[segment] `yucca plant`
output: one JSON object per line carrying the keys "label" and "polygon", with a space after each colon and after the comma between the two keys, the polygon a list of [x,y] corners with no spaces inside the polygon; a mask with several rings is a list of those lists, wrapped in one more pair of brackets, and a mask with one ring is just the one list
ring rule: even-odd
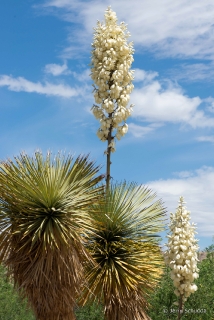
{"label": "yucca plant", "polygon": [[75,320],[74,312],[75,298],[80,291],[80,285],[84,279],[83,265],[86,260],[93,262],[84,245],[89,231],[92,227],[92,220],[88,209],[98,201],[103,188],[96,185],[103,177],[97,175],[99,168],[85,156],[78,157],[74,162],[72,156],[63,156],[58,154],[54,159],[49,152],[45,158],[39,151],[32,157],[22,154],[13,161],[9,160],[0,164],[0,260],[8,269],[9,273],[22,296],[27,298],[38,320]]}
{"label": "yucca plant", "polygon": [[155,287],[162,273],[163,259],[160,249],[157,233],[163,229],[163,219],[165,212],[162,202],[160,200],[154,201],[155,195],[149,189],[142,186],[138,186],[134,183],[125,183],[112,185],[103,203],[97,205],[93,218],[95,222],[94,226],[96,233],[91,234],[90,240],[87,246],[97,264],[96,266],[86,265],[87,279],[86,285],[81,298],[80,303],[84,304],[88,300],[101,301],[105,308],[105,318],[108,320],[135,320],[150,319],[147,315],[148,301],[149,295]]}

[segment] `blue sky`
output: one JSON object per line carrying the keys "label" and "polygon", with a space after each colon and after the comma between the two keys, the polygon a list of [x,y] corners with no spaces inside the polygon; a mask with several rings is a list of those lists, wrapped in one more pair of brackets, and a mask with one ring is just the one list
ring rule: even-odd
{"label": "blue sky", "polygon": [[45,154],[48,149],[55,153],[60,150],[77,155],[90,153],[90,158],[103,166],[100,172],[105,173],[105,156],[103,155],[106,145],[97,138],[96,134],[99,124],[90,111],[94,101],[92,91],[89,66],[93,30],[97,20],[104,21],[104,10],[110,5],[117,14],[119,22],[125,21],[131,34],[130,40],[134,41],[135,55],[132,67],[135,71],[135,88],[131,95],[131,103],[135,104],[133,115],[128,119],[129,133],[116,143],[116,151],[112,157],[112,174],[114,181],[120,181],[124,179],[146,185],[156,192],[158,198],[162,198],[169,212],[175,211],[178,205],[179,196],[183,195],[193,222],[197,223],[197,236],[201,250],[211,244],[214,233],[214,96],[213,88],[214,72],[214,3],[210,0],[199,1],[167,0],[98,1],[62,0],[45,1],[33,0],[20,1],[14,0],[3,0],[1,4],[0,17],[0,41],[1,45],[0,66],[0,113],[1,117],[0,136],[0,159],[17,156],[22,150],[31,155],[39,147]]}

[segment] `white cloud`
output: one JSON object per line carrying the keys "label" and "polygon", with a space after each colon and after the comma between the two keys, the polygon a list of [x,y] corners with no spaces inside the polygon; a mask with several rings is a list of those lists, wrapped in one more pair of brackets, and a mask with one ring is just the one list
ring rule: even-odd
{"label": "white cloud", "polygon": [[196,170],[189,173],[186,170],[185,174],[181,172],[180,178],[163,180],[151,181],[147,183],[152,190],[157,192],[157,196],[161,198],[164,202],[168,209],[168,212],[174,212],[178,206],[179,197],[183,196],[186,202],[187,209],[191,212],[192,221],[198,224],[198,230],[202,236],[212,236],[214,233],[213,229],[214,223],[214,196],[213,198],[214,190],[214,167],[203,167],[200,169]]}
{"label": "white cloud", "polygon": [[77,95],[81,94],[81,91],[77,89],[71,87],[67,85],[61,84],[54,84],[47,82],[43,84],[39,82],[35,83],[25,79],[25,78],[21,77],[15,78],[11,76],[3,75],[1,76],[0,77],[0,86],[4,86],[8,87],[9,90],[14,91],[20,92],[21,91],[32,93],[33,92],[40,94],[48,95],[53,96],[57,96],[66,98],[70,98]]}
{"label": "white cloud", "polygon": [[156,129],[162,125],[156,124],[151,124],[146,126],[142,126],[134,124],[135,123],[131,123],[127,126],[129,127],[129,132],[136,138],[141,138],[150,133]]}
{"label": "white cloud", "polygon": [[68,74],[70,73],[66,64],[64,63],[63,65],[53,64],[47,64],[44,69],[45,73],[49,73],[53,75],[54,76],[58,76],[62,74]]}
{"label": "white cloud", "polygon": [[214,136],[200,136],[202,137],[198,137],[197,140],[197,141],[204,142],[209,142],[214,143]]}
{"label": "white cloud", "polygon": [[142,82],[140,81],[146,82],[150,82],[159,75],[157,74],[159,73],[152,71],[147,71],[137,68],[134,71],[134,82]]}
{"label": "white cloud", "polygon": [[[199,127],[214,127],[214,118],[207,116],[204,111],[198,109],[203,102],[210,104],[212,104],[212,100],[206,99],[202,100],[199,96],[191,98],[184,94],[181,87],[170,82],[170,81],[163,83],[157,80],[145,83],[139,87],[135,88],[131,96],[131,102],[135,105],[133,114],[133,118],[135,118],[151,122],[168,122],[188,124],[194,128]],[[148,77],[142,73],[142,74],[141,79]]]}
{"label": "white cloud", "polygon": [[[82,23],[81,36],[84,41],[89,41],[88,36],[91,36],[93,28],[97,19],[103,21],[103,17],[104,11],[108,5],[112,4],[112,9],[116,12],[120,21],[124,20],[127,24],[135,44],[138,48],[142,46],[148,48],[165,56],[176,56],[187,57],[189,56],[201,58],[214,58],[213,44],[214,38],[213,28],[214,4],[213,0],[195,0],[194,2],[190,0],[162,0],[161,2],[157,0],[145,0],[142,5],[139,0],[128,1],[120,0],[107,0],[100,2],[96,0],[84,2],[86,1],[52,0],[54,1],[46,1],[45,8],[54,7],[58,10],[63,9],[62,17],[68,21]],[[75,29],[76,36],[78,37],[78,33]]]}

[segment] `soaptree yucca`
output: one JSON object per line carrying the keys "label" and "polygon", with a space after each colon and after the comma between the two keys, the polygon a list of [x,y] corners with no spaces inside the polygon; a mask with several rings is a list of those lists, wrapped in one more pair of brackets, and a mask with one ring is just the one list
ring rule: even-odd
{"label": "soaptree yucca", "polygon": [[111,186],[108,193],[105,197],[105,202],[95,205],[97,213],[93,215],[95,221],[94,228],[97,232],[92,234],[87,246],[98,265],[92,267],[90,263],[86,265],[87,279],[87,285],[84,290],[80,302],[84,304],[88,299],[101,301],[105,308],[105,318],[108,320],[136,320],[149,319],[147,315],[148,301],[149,294],[155,287],[162,273],[163,259],[160,249],[157,234],[163,227],[163,219],[165,210],[160,200],[154,201],[155,195],[147,188],[131,183],[124,183]]}
{"label": "soaptree yucca", "polygon": [[85,248],[86,235],[92,227],[92,222],[89,213],[89,208],[99,200],[99,195],[102,191],[102,187],[96,186],[102,177],[96,175],[99,168],[89,161],[87,156],[78,157],[74,162],[71,156],[66,157],[58,154],[54,159],[49,152],[45,158],[39,151],[32,157],[22,154],[13,161],[9,160],[0,164],[0,261],[7,267],[8,271],[21,295],[26,297],[38,320],[69,320],[76,319],[73,312],[76,296],[79,292],[83,277],[83,267],[84,262],[91,259]]}

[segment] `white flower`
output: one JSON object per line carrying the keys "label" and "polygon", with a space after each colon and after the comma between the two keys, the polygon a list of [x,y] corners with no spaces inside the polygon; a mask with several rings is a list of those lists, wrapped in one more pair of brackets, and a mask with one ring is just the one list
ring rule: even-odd
{"label": "white flower", "polygon": [[110,147],[114,148],[115,147],[115,143],[113,139],[108,145],[108,147]]}
{"label": "white flower", "polygon": [[187,251],[187,247],[184,245],[180,245],[180,249],[181,248],[183,252],[186,251]]}
{"label": "white flower", "polygon": [[197,286],[194,284],[193,283],[190,287],[190,292],[192,292],[192,293],[196,291],[197,290]]}
{"label": "white flower", "polygon": [[122,126],[122,130],[123,134],[126,134],[128,130],[128,125],[126,123]]}
{"label": "white flower", "polygon": [[116,137],[119,141],[121,139],[122,135],[117,132],[116,135]]}

